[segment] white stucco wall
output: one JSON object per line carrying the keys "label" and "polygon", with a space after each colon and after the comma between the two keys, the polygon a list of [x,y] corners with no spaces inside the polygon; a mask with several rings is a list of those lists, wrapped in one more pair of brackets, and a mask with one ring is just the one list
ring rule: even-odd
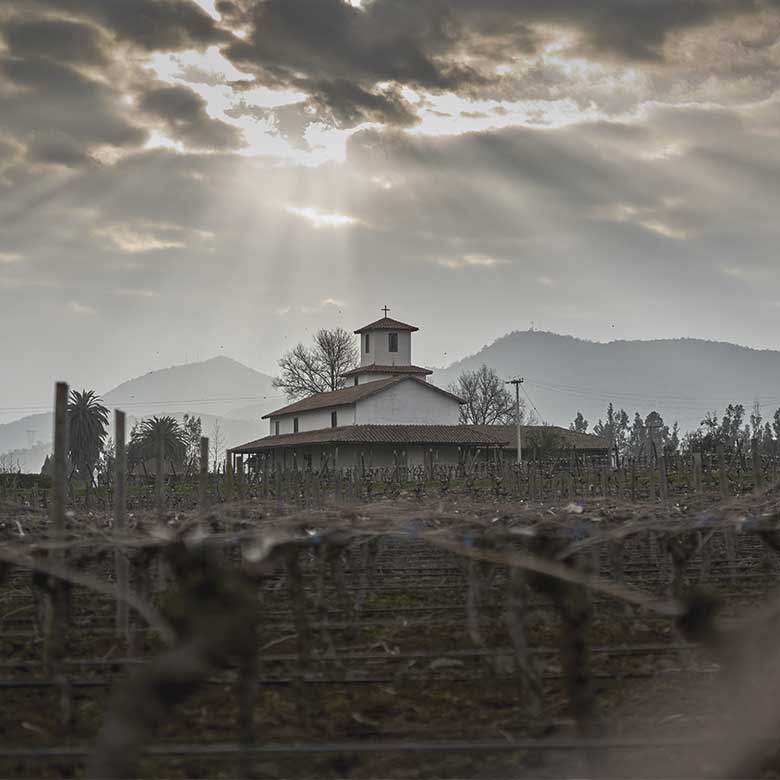
{"label": "white stucco wall", "polygon": [[[275,420],[280,421],[279,434],[290,434],[294,432],[294,416],[299,418],[299,433],[314,430],[318,430],[331,427],[331,412],[334,407],[329,407],[295,414],[283,415],[270,419],[269,431],[270,435],[275,435]],[[350,425],[354,424],[354,410],[352,406],[340,406],[336,408],[338,419],[338,426]]]}
{"label": "white stucco wall", "polygon": [[[409,468],[421,466],[428,467],[432,464],[439,466],[455,466],[474,457],[473,451],[463,452],[457,446],[425,445],[403,445],[342,443],[337,445],[301,445],[294,448],[281,448],[269,451],[262,461],[262,468],[269,470],[306,470],[309,466],[316,471],[323,469],[354,469],[400,466]],[[478,460],[492,462],[497,455],[491,450],[482,450],[478,456]]]}
{"label": "white stucco wall", "polygon": [[365,351],[365,334],[361,334],[361,365],[377,364],[382,365],[411,365],[411,333],[407,331],[398,331],[398,352],[391,353],[388,348],[390,331],[383,330],[369,331],[370,339],[369,352]]}
{"label": "white stucco wall", "polygon": [[457,401],[441,394],[427,385],[411,380],[395,385],[375,395],[356,402],[355,424],[430,424],[457,425],[459,420],[459,405]]}

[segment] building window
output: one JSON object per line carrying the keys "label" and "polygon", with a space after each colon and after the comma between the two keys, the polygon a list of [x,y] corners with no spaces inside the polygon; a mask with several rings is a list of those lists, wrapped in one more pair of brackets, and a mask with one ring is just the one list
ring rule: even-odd
{"label": "building window", "polygon": [[331,412],[331,426],[332,428],[336,428],[338,423],[337,422],[337,410],[336,412],[335,410]]}
{"label": "building window", "polygon": [[275,435],[279,435],[280,429],[280,423],[278,420],[274,422]]}
{"label": "building window", "polygon": [[388,334],[389,347],[389,352],[398,352],[398,334],[392,332]]}
{"label": "building window", "polygon": [[365,346],[365,352],[368,353],[370,352],[370,336],[369,332],[364,334]]}
{"label": "building window", "polygon": [[298,434],[299,430],[299,419],[298,417],[294,417],[293,422],[293,432]]}
{"label": "building window", "polygon": [[354,379],[354,384],[356,387],[359,383],[358,380],[358,376],[355,376]]}

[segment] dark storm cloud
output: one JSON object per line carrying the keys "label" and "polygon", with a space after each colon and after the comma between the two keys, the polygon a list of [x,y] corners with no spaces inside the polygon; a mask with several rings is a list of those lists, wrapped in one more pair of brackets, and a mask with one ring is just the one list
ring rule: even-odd
{"label": "dark storm cloud", "polygon": [[58,62],[92,65],[106,65],[109,60],[105,50],[108,45],[105,34],[93,25],[60,19],[30,19],[19,18],[9,20],[1,31],[12,56],[21,58],[32,57],[42,57]]}
{"label": "dark storm cloud", "polygon": [[66,134],[49,133],[33,135],[27,148],[27,159],[31,162],[58,165],[73,168],[94,163],[87,150],[82,144]]}
{"label": "dark storm cloud", "polygon": [[[308,92],[317,104],[328,107],[335,118],[353,116],[356,123],[373,101],[381,101],[378,86],[389,83],[436,92],[452,91],[467,96],[498,96],[512,88],[518,97],[536,97],[545,81],[547,95],[555,88],[546,72],[520,80],[498,77],[494,67],[534,53],[552,27],[574,35],[567,52],[606,62],[612,60],[663,65],[665,45],[671,34],[771,8],[770,0],[608,0],[592,4],[578,0],[444,0],[425,2],[417,0],[367,0],[363,8],[355,8],[344,0],[237,0],[218,4],[226,19],[250,29],[247,40],[236,39],[224,50],[237,65],[254,70],[260,83],[288,85]],[[381,111],[386,123],[408,124],[408,110],[400,112]]]}
{"label": "dark storm cloud", "polygon": [[343,80],[336,82],[320,82],[316,86],[312,97],[307,100],[271,109],[248,105],[243,101],[226,112],[228,116],[236,119],[247,115],[259,120],[269,120],[274,124],[279,135],[293,145],[302,149],[310,149],[305,137],[306,131],[310,124],[316,122],[343,129],[349,129],[368,122],[397,127],[408,127],[417,123],[418,119],[413,109],[396,88],[391,88],[376,92],[368,92],[355,83]]}
{"label": "dark storm cloud", "polygon": [[314,87],[314,96],[311,102],[316,107],[318,116],[327,118],[330,113],[331,124],[339,127],[350,128],[365,122],[374,122],[396,126],[408,126],[416,123],[416,117],[411,107],[395,88],[376,92],[370,92],[347,80],[340,80],[333,82],[319,82]]}
{"label": "dark storm cloud", "polygon": [[221,121],[211,118],[206,111],[206,101],[190,89],[182,86],[155,86],[145,91],[139,100],[139,108],[148,114],[158,117],[164,121],[171,137],[184,142],[190,147],[204,149],[227,149],[240,147],[242,143],[242,135],[238,129]]}
{"label": "dark storm cloud", "polygon": [[0,129],[30,148],[33,159],[71,165],[87,159],[93,147],[104,145],[120,148],[135,148],[147,139],[147,132],[131,121],[119,103],[120,93],[104,82],[86,76],[69,65],[56,63],[46,59],[21,59],[0,57],[0,86],[4,79],[9,89],[0,90]]}
{"label": "dark storm cloud", "polygon": [[126,152],[139,148],[148,138],[148,128],[155,122],[131,109],[130,100],[134,92],[142,91],[140,109],[163,125],[175,139],[198,149],[236,148],[241,145],[241,135],[235,128],[209,117],[203,99],[184,87],[145,86],[149,76],[139,68],[133,52],[198,48],[227,41],[230,35],[216,26],[213,19],[190,0],[29,0],[6,8],[7,13],[0,17],[0,35],[6,47],[0,60],[0,129],[25,146],[28,162],[73,168],[94,164],[102,146]]}
{"label": "dark storm cloud", "polygon": [[223,43],[229,39],[229,34],[219,28],[208,14],[190,0],[24,0],[19,8],[52,10],[93,21],[101,25],[119,40],[128,42],[147,50],[175,50],[191,48],[200,48],[213,44]]}
{"label": "dark storm cloud", "polygon": [[309,92],[315,102],[329,110],[338,121],[348,124],[378,115],[393,123],[410,124],[410,111],[397,96],[388,99],[387,91],[380,86],[384,82],[421,87],[437,91],[457,90],[463,85],[485,83],[486,77],[471,67],[455,60],[437,61],[436,56],[447,37],[447,14],[425,18],[420,14],[387,13],[381,3],[370,5],[367,11],[358,10],[342,0],[271,0],[253,5],[244,15],[251,23],[251,35],[248,41],[236,40],[225,50],[227,55],[242,67],[255,67],[260,82],[290,86]]}

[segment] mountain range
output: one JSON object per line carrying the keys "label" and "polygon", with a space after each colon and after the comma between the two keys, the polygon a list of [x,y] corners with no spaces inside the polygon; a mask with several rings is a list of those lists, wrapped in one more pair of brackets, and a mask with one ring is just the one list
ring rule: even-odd
{"label": "mountain range", "polygon": [[541,331],[517,331],[500,338],[478,352],[434,373],[432,380],[443,388],[455,381],[462,371],[475,369],[485,363],[505,378],[524,377],[523,398],[529,408],[534,404],[541,419],[550,423],[568,426],[579,410],[593,424],[604,415],[609,401],[631,414],[638,410],[644,418],[650,411],[658,411],[669,424],[677,420],[682,430],[697,428],[708,410],[722,411],[728,403],[742,403],[749,410],[758,399],[764,418],[771,416],[780,405],[780,351],[758,350],[734,344],[687,338],[641,341],[622,340],[600,343]]}
{"label": "mountain range", "polygon": [[[463,371],[479,368],[483,363],[495,369],[504,379],[523,377],[523,401],[544,422],[567,426],[580,411],[592,425],[604,414],[609,401],[630,413],[658,411],[669,424],[677,420],[682,430],[697,428],[707,411],[722,411],[728,403],[743,403],[749,410],[757,399],[766,419],[780,406],[780,351],[757,350],[733,344],[694,339],[594,342],[542,331],[518,331],[503,336],[481,350],[445,368],[436,369],[430,381],[442,387],[450,386]],[[273,388],[271,377],[224,356],[156,371],[122,383],[102,395],[107,407],[124,408],[131,421],[153,414],[170,414],[181,419],[186,412],[202,417],[203,434],[213,437],[216,422],[227,448],[266,434],[267,427],[262,415],[286,403],[282,395]],[[13,457],[25,470],[38,470],[51,440],[52,416],[48,413],[32,415],[0,426],[0,456],[13,451]]]}

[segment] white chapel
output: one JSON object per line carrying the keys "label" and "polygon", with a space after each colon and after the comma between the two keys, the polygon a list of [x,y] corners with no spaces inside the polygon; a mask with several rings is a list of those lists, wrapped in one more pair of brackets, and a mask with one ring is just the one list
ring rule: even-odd
{"label": "white chapel", "polygon": [[400,465],[431,465],[438,462],[462,462],[467,453],[479,449],[494,449],[500,445],[495,436],[458,423],[461,398],[426,381],[432,371],[412,364],[412,338],[419,328],[389,317],[385,307],[383,317],[356,330],[355,335],[360,338],[360,366],[342,375],[349,383],[342,389],[313,395],[285,406],[264,416],[269,420],[269,436],[230,450],[234,456],[249,457],[258,467],[320,469]]}

